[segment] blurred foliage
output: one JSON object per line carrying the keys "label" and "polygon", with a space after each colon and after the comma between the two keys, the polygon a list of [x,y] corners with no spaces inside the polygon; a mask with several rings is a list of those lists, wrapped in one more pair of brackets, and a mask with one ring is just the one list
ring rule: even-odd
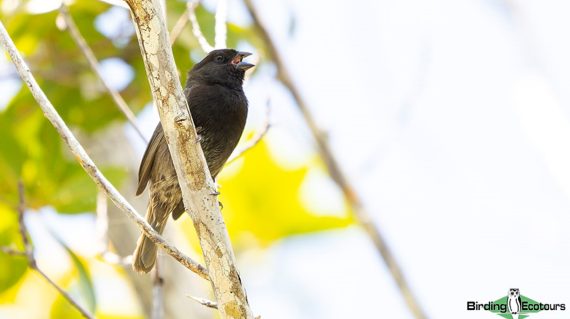
{"label": "blurred foliage", "polygon": [[[68,254],[74,267],[57,283],[61,286],[65,287],[72,298],[90,313],[95,313],[96,309],[95,291],[91,276],[85,265],[87,264],[78,256],[55,234],[53,234],[55,239],[60,243]],[[84,318],[80,312],[66,299],[61,294],[57,294],[55,301],[51,308],[51,318],[64,318],[69,319]]]}
{"label": "blurred foliage", "polygon": [[223,204],[223,212],[232,240],[237,247],[251,245],[251,239],[255,240],[258,245],[266,246],[277,240],[288,236],[302,234],[347,226],[353,222],[350,214],[343,207],[339,207],[339,211],[333,215],[320,215],[309,210],[302,202],[300,190],[310,167],[310,163],[294,169],[286,169],[277,164],[263,140],[244,156],[242,164],[234,174],[221,174],[218,181],[221,185],[220,192],[220,199]]}
{"label": "blurred foliage", "polygon": [[[60,213],[75,213],[95,210],[96,187],[66,148],[56,131],[44,117],[25,85],[0,112],[0,238],[0,246],[20,245],[15,209],[17,202],[17,181],[22,179],[26,189],[26,206],[32,210],[51,205]],[[345,207],[335,216],[321,215],[308,209],[301,201],[300,190],[310,165],[291,170],[282,167],[274,160],[265,144],[261,143],[232,165],[231,172],[220,177],[219,183],[223,185],[221,199],[225,207],[223,211],[230,233],[238,248],[245,248],[253,244],[266,246],[287,236],[347,226],[353,222]],[[10,0],[14,9],[10,12],[0,10],[0,18],[29,64],[38,82],[60,114],[73,131],[89,137],[108,128],[115,123],[124,123],[125,119],[89,67],[84,57],[67,32],[56,27],[57,10],[41,14],[31,14],[25,9],[28,1]],[[99,59],[119,58],[133,70],[133,80],[120,92],[134,112],[138,112],[151,101],[147,79],[136,37],[128,20],[121,27],[122,39],[107,38],[95,26],[96,19],[112,10],[126,10],[97,1],[75,1],[69,9],[81,32]],[[1,295],[16,285],[26,271],[25,259],[0,253],[0,299],[7,296]],[[203,55],[188,25],[172,49],[183,82],[193,63],[189,53],[195,51]],[[68,249],[75,271],[79,273],[78,290],[91,309],[95,309],[94,284],[80,258]],[[258,54],[264,59],[264,50],[253,29],[229,23],[228,29],[228,47],[237,47],[240,42],[247,42],[258,48]],[[79,314],[59,295],[51,311],[52,318],[76,318]],[[207,39],[214,38],[214,18],[211,12],[199,7],[196,13]],[[130,171],[126,167],[99,165],[105,175],[118,187]],[[168,24],[170,29],[185,9],[184,1],[167,1]],[[1,77],[18,77],[12,73]],[[104,317],[115,318],[110,314]]]}
{"label": "blurred foliage", "polygon": [[[56,233],[52,232],[52,236],[61,244],[69,256],[73,264],[75,270],[77,270],[79,279],[78,283],[78,287],[82,297],[86,302],[86,308],[90,313],[94,313],[96,309],[96,302],[95,291],[94,287],[89,270],[86,267],[80,257],[71,250],[65,243]],[[56,318],[60,318],[62,316],[55,316]]]}
{"label": "blurred foliage", "polygon": [[[18,225],[17,214],[16,210],[0,203],[0,246],[12,247],[13,249],[23,250],[23,244],[21,241]],[[22,257],[9,256],[0,252],[0,292],[4,291],[16,283],[26,271],[27,263],[26,259]]]}

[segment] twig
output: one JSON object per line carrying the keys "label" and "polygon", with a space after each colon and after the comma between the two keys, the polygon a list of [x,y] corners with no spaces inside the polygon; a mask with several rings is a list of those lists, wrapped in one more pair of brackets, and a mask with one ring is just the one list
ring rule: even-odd
{"label": "twig", "polygon": [[96,222],[95,229],[97,238],[100,246],[99,250],[100,250],[102,254],[108,250],[108,229],[109,225],[108,216],[108,211],[107,198],[104,192],[98,190],[96,197]]}
{"label": "twig", "polygon": [[282,83],[291,93],[305,120],[315,140],[321,156],[325,163],[332,178],[342,191],[345,197],[352,207],[357,220],[377,249],[398,286],[401,293],[414,317],[418,319],[427,317],[413,293],[400,267],[381,232],[373,222],[371,214],[365,208],[359,195],[347,179],[331,149],[325,136],[319,128],[299,90],[293,81],[275,43],[261,20],[256,8],[253,4],[252,0],[244,0],[253,21],[266,45],[270,55],[275,63],[277,70],[277,77]]}
{"label": "twig", "polygon": [[270,100],[268,100],[266,106],[266,112],[264,121],[263,125],[253,137],[248,141],[237,151],[229,159],[226,164],[227,165],[233,162],[243,155],[248,151],[254,147],[262,140],[269,130],[271,126],[270,118],[270,114],[271,110]]}
{"label": "twig", "polygon": [[202,32],[196,15],[195,11],[200,1],[191,1],[187,3],[187,11],[188,17],[192,27],[192,31],[194,35],[198,41],[203,51],[207,53],[215,49],[209,43]]}
{"label": "twig", "polygon": [[[218,306],[216,302],[207,299],[196,297],[191,295],[187,295],[188,298],[190,298],[206,307],[214,309],[218,309]],[[261,316],[259,315],[254,318],[256,319],[261,319]]]}
{"label": "twig", "polygon": [[215,45],[211,46],[203,34],[195,13],[196,8],[200,2],[199,0],[187,1],[187,7],[175,24],[170,33],[170,45],[173,45],[189,21],[191,22],[193,33],[197,40],[203,51],[207,53],[216,48],[225,48],[227,45],[227,26],[226,22],[227,16],[227,0],[218,0],[215,17]]}
{"label": "twig", "polygon": [[166,0],[161,0],[160,3],[160,5],[164,20],[167,21],[167,9]]}
{"label": "twig", "polygon": [[186,212],[191,216],[199,238],[205,262],[209,272],[213,291],[219,306],[220,317],[226,319],[254,319],[253,315],[241,280],[225,223],[219,206],[217,189],[208,168],[177,72],[172,51],[168,44],[168,35],[165,22],[157,12],[158,0],[126,0],[130,7],[137,32],[138,40],[154,102],[158,110],[162,126],[177,175]]}
{"label": "twig", "polygon": [[108,228],[109,227],[108,212],[107,197],[103,191],[98,190],[96,204],[96,232],[99,243],[99,252],[97,256],[106,263],[121,266],[130,266],[132,263],[132,255],[122,257],[110,251],[109,251]]}
{"label": "twig", "polygon": [[162,319],[164,316],[164,304],[163,285],[164,281],[160,274],[160,264],[157,258],[153,274],[153,282],[152,297],[152,303],[151,319]]}
{"label": "twig", "polygon": [[37,83],[28,66],[19,53],[1,21],[0,22],[0,43],[9,54],[23,82],[27,85],[46,117],[51,123],[60,135],[81,166],[95,183],[115,204],[119,209],[126,213],[128,217],[135,221],[138,226],[152,242],[163,249],[180,263],[203,278],[209,280],[208,271],[200,264],[183,254],[175,247],[170,244],[147,223],[136,211],[133,207],[106,178],[97,167],[93,161],[62,119]]}
{"label": "twig", "polygon": [[183,13],[182,13],[170,32],[170,45],[173,46],[187,24],[189,20],[189,5],[187,2],[187,5]]}
{"label": "twig", "polygon": [[60,13],[63,18],[66,30],[69,32],[73,40],[80,49],[87,60],[92,70],[96,75],[119,109],[125,116],[129,122],[144,142],[148,144],[148,142],[143,133],[142,129],[138,125],[136,117],[118,91],[111,87],[105,80],[101,72],[99,63],[93,51],[89,46],[85,39],[80,32],[65,3],[63,0],[60,9]]}
{"label": "twig", "polygon": [[3,253],[8,255],[15,256],[27,257],[27,255],[26,253],[11,247],[7,247],[3,246],[5,247],[0,247],[0,251]]}
{"label": "twig", "polygon": [[86,318],[93,319],[96,318],[86,310],[80,305],[64,290],[59,286],[50,278],[39,268],[36,266],[31,266],[30,264],[30,268],[34,269],[39,274],[52,286],[74,307]]}
{"label": "twig", "polygon": [[228,5],[227,0],[218,0],[216,9],[215,18],[215,48],[218,49],[226,48],[227,46],[226,42],[227,38],[227,26],[226,22],[227,16],[227,7]]}
{"label": "twig", "polygon": [[171,46],[172,46],[181,33],[184,28],[190,20],[192,28],[193,35],[194,35],[203,51],[207,53],[215,49],[209,43],[202,32],[198,21],[196,16],[195,11],[200,2],[199,0],[187,1],[185,12],[182,15],[177,21],[170,34],[170,42]]}
{"label": "twig", "polygon": [[218,309],[218,306],[216,302],[202,298],[197,297],[189,295],[186,296],[201,304],[209,308],[216,309]]}
{"label": "twig", "polygon": [[56,283],[45,273],[38,267],[34,254],[33,247],[29,239],[29,234],[25,225],[24,219],[25,209],[24,189],[21,180],[18,184],[19,196],[18,214],[19,230],[24,246],[24,251],[19,253],[27,257],[29,267],[39,274],[53,287],[75,308],[80,312],[83,317],[91,319],[95,317],[79,304],[62,288]]}
{"label": "twig", "polygon": [[25,206],[24,187],[22,181],[18,181],[18,209],[17,207],[18,214],[18,220],[19,230],[24,247],[24,251],[29,261],[32,268],[36,268],[35,257],[34,259],[33,248],[29,239],[29,235],[26,228],[24,218],[25,210]]}

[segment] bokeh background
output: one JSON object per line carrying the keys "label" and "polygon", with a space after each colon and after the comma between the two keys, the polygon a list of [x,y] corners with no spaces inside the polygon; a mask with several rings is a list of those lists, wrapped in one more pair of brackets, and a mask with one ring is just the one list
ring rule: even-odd
{"label": "bokeh background", "polygon": [[[510,288],[520,288],[523,295],[547,303],[570,303],[570,117],[570,2],[563,0],[453,0],[345,1],[260,0],[254,1],[294,80],[344,170],[393,251],[429,318],[494,318],[494,313],[465,311],[467,300],[488,301],[504,297]],[[258,65],[244,87],[251,104],[244,142],[264,126],[268,106],[271,128],[260,143],[235,162],[228,165],[219,178],[224,213],[253,311],[269,319],[412,318],[393,280],[370,240],[356,223],[341,191],[329,176],[298,108],[287,89],[276,78],[276,68],[242,1],[228,1],[228,46],[253,52]],[[76,163],[21,82],[5,54],[0,55],[0,245],[22,248],[17,222],[17,181],[24,181],[27,209],[26,219],[40,268],[100,318],[143,318],[150,312],[150,277],[133,274],[129,268],[107,263],[99,255],[107,249],[125,257],[132,251],[139,232],[110,202],[108,243],[95,214],[97,194],[95,186]],[[57,28],[59,0],[0,0],[0,17],[49,98],[100,167],[142,214],[145,210],[146,196],[134,197],[136,174],[145,144],[120,114],[67,32]],[[149,138],[159,118],[153,107],[136,37],[127,9],[98,1],[74,1],[68,8],[100,61],[104,78],[125,98]],[[0,318],[79,318],[79,314],[19,258],[0,253]],[[160,256],[165,282],[166,318],[214,318],[215,312],[195,303],[186,295],[213,298],[207,284],[168,257]],[[187,70],[204,56],[188,25],[172,49],[183,81]],[[194,258],[200,259],[199,247],[188,216],[168,225],[166,237]],[[203,1],[196,12],[206,38],[213,42],[216,0]],[[183,1],[168,0],[166,9],[170,28],[186,8]],[[565,312],[542,312],[531,317],[562,318]]]}

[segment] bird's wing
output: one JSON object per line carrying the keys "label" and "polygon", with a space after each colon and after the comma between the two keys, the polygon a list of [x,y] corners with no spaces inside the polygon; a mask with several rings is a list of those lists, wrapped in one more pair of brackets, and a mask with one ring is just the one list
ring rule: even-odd
{"label": "bird's wing", "polygon": [[159,123],[156,128],[152,136],[150,141],[144,154],[139,168],[138,181],[138,185],[136,195],[141,194],[144,190],[150,178],[151,173],[155,158],[156,153],[161,143],[165,143],[164,138],[163,130],[161,124]]}

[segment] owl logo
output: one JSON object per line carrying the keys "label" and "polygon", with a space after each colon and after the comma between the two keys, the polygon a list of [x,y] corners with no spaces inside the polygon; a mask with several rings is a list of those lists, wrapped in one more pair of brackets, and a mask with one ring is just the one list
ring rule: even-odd
{"label": "owl logo", "polygon": [[518,319],[519,318],[519,314],[521,310],[521,301],[520,292],[518,288],[511,288],[510,290],[509,288],[508,299],[508,309],[514,319]]}

